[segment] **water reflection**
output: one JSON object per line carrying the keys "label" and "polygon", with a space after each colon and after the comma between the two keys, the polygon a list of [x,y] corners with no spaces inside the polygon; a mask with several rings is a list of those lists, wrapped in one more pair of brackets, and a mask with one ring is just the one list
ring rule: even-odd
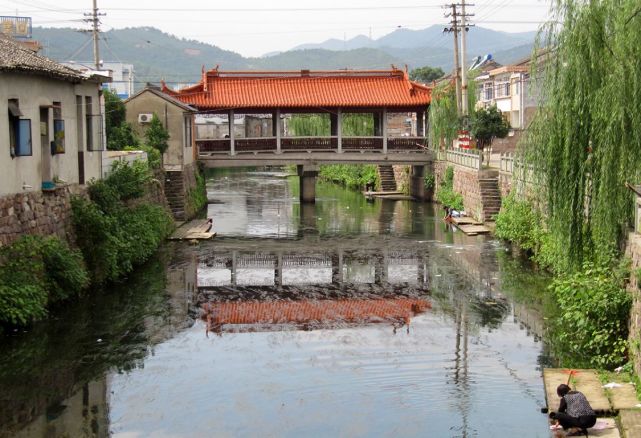
{"label": "water reflection", "polygon": [[395,298],[393,299],[381,299],[361,300],[357,299],[343,300],[259,301],[209,302],[202,305],[203,319],[206,323],[206,334],[211,331],[220,334],[224,331],[240,332],[247,331],[266,331],[300,329],[306,330],[328,328],[345,327],[352,324],[383,323],[391,323],[395,329],[401,326],[409,326],[411,317],[421,314],[431,307],[428,300]]}
{"label": "water reflection", "polygon": [[[296,182],[271,173],[252,172],[242,175],[229,173],[208,184],[217,239],[197,247],[173,245],[158,259],[114,290],[93,294],[73,307],[56,311],[53,318],[28,332],[5,338],[0,345],[0,436],[38,437],[61,436],[87,437],[334,436],[433,436],[443,437],[548,436],[547,424],[536,408],[544,402],[539,368],[548,353],[542,344],[544,304],[537,293],[547,279],[508,255],[497,242],[481,237],[469,237],[448,229],[430,205],[407,202],[367,202],[359,194],[320,184],[317,204],[305,209],[297,203]],[[207,325],[221,336],[205,336]]]}
{"label": "water reflection", "polygon": [[174,247],[168,247],[154,260],[141,268],[129,278],[126,285],[119,285],[103,291],[92,291],[92,295],[56,311],[49,320],[36,325],[24,333],[16,332],[3,338],[0,347],[0,437],[109,437],[109,372],[126,373],[143,366],[146,357],[153,352],[153,346],[175,335],[177,331],[194,324],[189,315],[191,298],[195,288],[197,255],[188,248],[174,252]]}

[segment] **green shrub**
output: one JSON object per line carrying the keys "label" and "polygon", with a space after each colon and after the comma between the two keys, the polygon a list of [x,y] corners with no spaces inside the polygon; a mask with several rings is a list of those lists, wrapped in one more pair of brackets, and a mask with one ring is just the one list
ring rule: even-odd
{"label": "green shrub", "polygon": [[434,188],[435,183],[435,179],[434,174],[429,173],[424,176],[424,180],[425,188],[430,189]]}
{"label": "green shrub", "polygon": [[125,161],[118,161],[114,162],[111,173],[104,180],[104,184],[112,188],[117,195],[119,199],[124,201],[140,197],[145,193],[147,183],[151,180],[152,176],[147,164],[143,161],[137,160],[130,164]]}
{"label": "green shrub", "polygon": [[145,187],[152,175],[145,162],[135,162],[130,165],[126,163],[116,165],[109,177],[102,181],[93,182],[89,187],[90,201],[79,197],[72,199],[73,218],[78,238],[78,244],[82,251],[93,281],[98,284],[119,280],[133,270],[134,266],[147,260],[155,251],[163,240],[171,231],[173,224],[171,217],[162,207],[143,202],[130,207],[124,202],[142,196],[145,192]]}
{"label": "green shrub", "polygon": [[196,186],[188,192],[187,197],[187,202],[190,212],[197,212],[201,210],[207,203],[206,181],[204,176],[200,170],[196,167],[195,172],[196,182]]}
{"label": "green shrub", "polygon": [[321,165],[319,176],[325,180],[338,183],[352,189],[362,189],[368,184],[378,186],[378,170],[376,165]]}
{"label": "green shrub", "polygon": [[541,244],[541,240],[544,233],[542,226],[542,218],[530,202],[517,199],[513,192],[503,200],[500,212],[496,218],[496,228],[495,232],[498,237],[515,243],[525,250],[537,252]]}
{"label": "green shrub", "polygon": [[147,156],[147,163],[150,170],[155,170],[161,168],[162,158],[160,152],[156,148],[149,146],[145,144],[138,144],[140,145],[123,148],[127,151],[142,151],[146,152]]}
{"label": "green shrub", "polygon": [[625,362],[628,330],[628,322],[631,300],[629,293],[624,289],[621,271],[608,266],[598,266],[586,261],[582,270],[570,275],[556,277],[549,287],[558,305],[559,316],[554,325],[555,348],[559,357],[566,360],[565,366],[610,368]]}
{"label": "green shrub", "polygon": [[450,165],[446,170],[443,181],[437,191],[436,196],[436,200],[443,205],[460,211],[464,210],[463,198],[462,195],[453,190],[454,169]]}
{"label": "green shrub", "polygon": [[19,324],[23,325],[46,315],[48,305],[79,294],[88,286],[89,280],[81,254],[56,237],[25,236],[10,245],[0,248],[0,324]]}
{"label": "green shrub", "polygon": [[47,238],[36,238],[39,244],[45,268],[46,278],[46,286],[49,293],[49,303],[60,301],[81,294],[84,289],[88,286],[90,281],[81,252],[72,249],[65,243],[57,238],[49,237]]}

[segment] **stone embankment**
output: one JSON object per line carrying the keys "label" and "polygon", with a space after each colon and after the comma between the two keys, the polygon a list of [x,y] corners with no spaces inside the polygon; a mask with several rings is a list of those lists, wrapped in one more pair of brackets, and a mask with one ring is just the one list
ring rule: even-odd
{"label": "stone embankment", "polygon": [[27,234],[46,235],[54,235],[71,242],[75,240],[73,228],[71,209],[71,199],[73,195],[86,196],[87,191],[85,187],[77,185],[66,185],[47,192],[34,191],[4,196],[0,198],[0,245],[6,245],[13,242],[23,235]]}

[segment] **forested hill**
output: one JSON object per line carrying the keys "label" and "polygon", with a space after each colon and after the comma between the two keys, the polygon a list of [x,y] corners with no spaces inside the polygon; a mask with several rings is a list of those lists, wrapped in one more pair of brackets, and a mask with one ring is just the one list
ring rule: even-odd
{"label": "forested hill", "polygon": [[[134,64],[138,89],[146,82],[159,82],[162,78],[171,85],[185,85],[199,80],[202,65],[209,69],[219,65],[222,70],[255,69],[337,69],[344,68],[367,69],[389,68],[393,64],[401,68],[406,64],[411,68],[428,65],[442,68],[447,71],[451,69],[453,56],[450,46],[434,47],[380,48],[364,47],[347,50],[309,49],[294,50],[258,58],[246,58],[237,53],[209,44],[177,37],[151,27],[139,27],[113,30],[103,33],[100,45],[100,58],[106,61],[116,61]],[[36,28],[32,29],[34,38],[43,44],[43,54],[58,61],[90,62],[93,58],[90,35],[68,28]],[[508,63],[528,55],[531,50],[531,45],[526,44],[522,46],[509,48],[504,58],[499,51],[494,57],[501,63]]]}

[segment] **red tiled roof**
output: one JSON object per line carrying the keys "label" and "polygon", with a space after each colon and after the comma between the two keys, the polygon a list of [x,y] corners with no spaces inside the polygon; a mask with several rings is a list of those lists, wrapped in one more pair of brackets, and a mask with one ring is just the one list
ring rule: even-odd
{"label": "red tiled roof", "polygon": [[370,108],[397,107],[402,108],[427,106],[431,101],[431,88],[411,81],[405,72],[397,69],[382,71],[308,71],[304,70],[295,72],[223,72],[215,69],[203,73],[201,81],[196,85],[176,91],[169,89],[163,82],[163,92],[168,93],[183,102],[202,110],[253,108],[306,108],[357,107]]}

